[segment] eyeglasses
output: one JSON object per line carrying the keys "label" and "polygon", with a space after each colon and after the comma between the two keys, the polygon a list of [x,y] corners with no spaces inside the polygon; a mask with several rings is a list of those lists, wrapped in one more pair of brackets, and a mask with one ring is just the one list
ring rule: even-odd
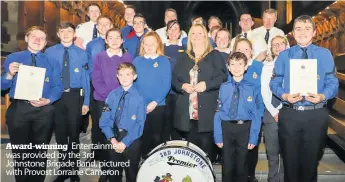
{"label": "eyeglasses", "polygon": [[278,43],[272,44],[272,48],[276,48],[281,47],[286,45],[286,43],[285,42],[282,42]]}

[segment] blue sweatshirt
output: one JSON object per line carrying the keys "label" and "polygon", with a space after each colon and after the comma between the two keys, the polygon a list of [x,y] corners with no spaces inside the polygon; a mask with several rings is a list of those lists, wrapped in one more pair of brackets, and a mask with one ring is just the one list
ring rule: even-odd
{"label": "blue sweatshirt", "polygon": [[172,74],[170,62],[166,56],[159,56],[153,59],[151,58],[146,58],[142,56],[138,56],[140,57],[135,58],[133,62],[135,66],[137,71],[138,77],[135,83],[140,93],[142,93],[144,97],[145,103],[147,106],[150,102],[155,101],[160,106],[165,105],[165,100],[168,93],[171,87],[171,80]]}

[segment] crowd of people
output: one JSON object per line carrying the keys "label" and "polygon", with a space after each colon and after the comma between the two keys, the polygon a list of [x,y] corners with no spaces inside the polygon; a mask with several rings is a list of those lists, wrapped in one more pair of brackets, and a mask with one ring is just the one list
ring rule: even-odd
{"label": "crowd of people", "polygon": [[[100,7],[96,4],[90,4],[87,9],[90,20],[75,27],[71,22],[60,22],[56,33],[62,42],[43,51],[47,43],[45,30],[38,26],[31,27],[26,34],[27,50],[8,55],[3,66],[1,90],[10,89],[11,103],[6,113],[6,120],[12,144],[48,144],[54,131],[57,144],[69,145],[68,151],[58,150],[65,153],[79,153],[78,149],[71,149],[72,143],[80,143],[79,134],[88,128],[88,114],[91,114],[92,122],[91,136],[93,144],[111,144],[113,149],[92,149],[95,157],[86,160],[115,161],[130,161],[131,165],[127,168],[102,166],[102,170],[120,170],[120,175],[100,176],[99,181],[121,182],[124,169],[127,182],[135,182],[141,158],[145,159],[151,150],[163,142],[171,140],[187,140],[200,147],[213,162],[222,161],[222,181],[255,182],[255,170],[258,160],[258,148],[263,132],[269,165],[268,182],[317,182],[317,167],[325,144],[328,122],[327,100],[334,98],[338,90],[338,81],[335,75],[334,61],[329,50],[312,44],[312,38],[315,34],[315,25],[310,17],[305,14],[294,19],[293,34],[298,44],[290,48],[283,31],[273,26],[277,19],[277,12],[273,8],[263,11],[263,26],[253,30],[254,21],[249,13],[241,14],[239,22],[242,32],[232,38],[228,29],[222,27],[222,21],[213,15],[207,22],[200,16],[193,17],[188,34],[181,29],[175,10],[170,8],[165,11],[165,27],[153,31],[148,27],[144,16],[136,12],[133,6],[127,6],[124,15],[127,25],[121,28],[115,27],[109,17],[102,15]],[[290,93],[290,70],[289,63],[290,59],[317,59],[317,93],[309,93],[304,96],[299,93]],[[46,72],[42,97],[38,100],[19,100],[14,98],[18,70],[21,64],[44,68]],[[45,175],[15,175],[16,182],[44,182]],[[80,181],[78,174],[66,173],[55,178],[54,182],[61,182],[69,178],[71,182]],[[25,150],[12,149],[13,153],[30,153],[48,152],[40,149]],[[77,171],[79,166],[75,165],[71,167],[60,167],[60,171]],[[76,163],[79,158],[58,159],[62,162],[72,161]],[[30,170],[44,170],[46,166],[41,166]],[[44,158],[27,160],[46,162]],[[24,170],[23,166],[16,169]]]}

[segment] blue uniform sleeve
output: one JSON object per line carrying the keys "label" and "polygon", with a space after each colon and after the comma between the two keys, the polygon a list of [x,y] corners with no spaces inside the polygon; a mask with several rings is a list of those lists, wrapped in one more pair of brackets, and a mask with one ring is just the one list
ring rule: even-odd
{"label": "blue uniform sleeve", "polygon": [[82,57],[83,68],[81,69],[82,71],[82,85],[84,92],[84,101],[83,105],[88,106],[90,105],[90,92],[91,94],[90,87],[90,78],[88,68],[89,70],[88,63],[88,57],[86,53],[84,53],[82,54],[83,58]]}
{"label": "blue uniform sleeve", "polygon": [[88,73],[89,77],[91,77],[92,67],[92,50],[89,44],[87,44],[86,47],[85,51],[87,55],[88,63]]}
{"label": "blue uniform sleeve", "polygon": [[256,102],[258,103],[256,103],[258,108],[260,117],[263,117],[264,113],[265,106],[263,100],[261,92],[261,88],[258,88],[256,94],[257,94],[256,98]]}
{"label": "blue uniform sleeve", "polygon": [[158,89],[162,89],[161,90],[153,100],[158,104],[162,102],[166,97],[170,90],[171,86],[172,73],[171,72],[171,66],[169,61],[168,58],[164,57],[164,61],[160,62],[163,64],[159,66],[161,67],[162,71],[160,72],[164,74],[160,75],[159,76],[161,80],[161,84],[156,86]]}
{"label": "blue uniform sleeve", "polygon": [[287,60],[289,60],[287,51],[285,51],[280,53],[275,63],[274,69],[273,78],[270,82],[270,87],[273,94],[280,98],[282,98],[283,93],[284,95],[284,90],[282,84],[283,84],[284,74],[285,64],[283,63]]}
{"label": "blue uniform sleeve", "polygon": [[144,125],[146,118],[146,107],[143,99],[141,97],[141,101],[140,99],[138,106],[137,118],[134,124],[130,129],[128,132],[128,136],[125,137],[122,141],[126,146],[126,147],[130,146],[133,142],[134,141],[142,136],[143,132]]}
{"label": "blue uniform sleeve", "polygon": [[12,55],[8,55],[2,67],[1,80],[1,90],[6,90],[12,87],[13,79],[13,78],[9,80],[7,78],[6,80],[7,74],[9,71],[9,66],[11,62],[12,64],[13,60],[14,60]]}
{"label": "blue uniform sleeve", "polygon": [[[256,102],[254,102],[253,107],[252,107],[250,112],[252,120],[251,123],[249,139],[249,144],[253,144],[253,145],[257,146],[258,142],[258,138],[261,126],[261,116],[259,112],[261,112],[257,109],[258,107]],[[258,97],[258,94],[255,90],[253,95],[256,97]],[[257,98],[254,99],[257,100]]]}
{"label": "blue uniform sleeve", "polygon": [[49,97],[50,103],[52,103],[58,100],[61,96],[63,92],[63,86],[62,82],[60,78],[61,71],[60,67],[56,61],[53,61],[51,65],[52,65],[52,69],[51,82],[51,92]]}
{"label": "blue uniform sleeve", "polygon": [[323,94],[324,94],[325,98],[326,101],[335,97],[336,97],[338,91],[339,83],[339,82],[336,76],[336,71],[333,58],[329,50],[326,49],[326,53],[322,54],[325,57],[320,61],[323,61],[323,66],[325,70],[326,74],[324,80],[324,87],[322,92],[320,93]]}
{"label": "blue uniform sleeve", "polygon": [[216,144],[219,143],[223,143],[222,131],[221,124],[222,121],[220,117],[220,111],[223,103],[222,96],[224,90],[222,86],[220,88],[218,102],[218,109],[214,116],[214,140]]}
{"label": "blue uniform sleeve", "polygon": [[108,96],[105,102],[105,105],[104,105],[102,114],[99,122],[99,126],[102,131],[107,139],[109,140],[110,138],[114,137],[113,129],[113,125],[115,120],[115,114],[116,108],[114,108],[114,92],[111,92]]}

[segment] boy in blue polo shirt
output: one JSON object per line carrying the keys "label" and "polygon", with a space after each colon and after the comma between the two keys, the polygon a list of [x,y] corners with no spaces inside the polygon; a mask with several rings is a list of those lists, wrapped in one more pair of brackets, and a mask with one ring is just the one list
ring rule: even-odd
{"label": "boy in blue polo shirt", "polygon": [[[328,126],[328,111],[326,107],[327,101],[333,98],[337,95],[339,84],[336,74],[333,57],[328,49],[316,46],[311,42],[316,33],[315,24],[310,16],[304,15],[297,17],[294,21],[293,30],[293,34],[296,41],[297,45],[281,52],[276,60],[274,68],[274,77],[269,84],[273,94],[283,100],[283,108],[280,110],[278,120],[278,127],[279,145],[281,149],[284,162],[284,182],[304,182],[317,181],[317,173],[318,163],[322,156],[322,151],[325,146]],[[290,84],[298,80],[290,80],[291,71],[290,66],[291,59],[311,59],[316,62],[317,66],[317,89],[317,93],[308,93],[304,96],[299,93],[290,93]]]}
{"label": "boy in blue polo shirt", "polygon": [[[258,136],[260,131],[261,123],[260,111],[257,109],[256,100],[257,94],[255,90],[255,86],[243,79],[244,77],[244,73],[247,68],[247,58],[245,54],[239,52],[235,52],[229,56],[229,70],[233,77],[227,82],[221,85],[219,93],[218,108],[219,108],[214,117],[214,136],[215,142],[219,148],[223,148],[223,154],[222,177],[223,182],[230,182],[234,181],[235,176],[237,182],[244,182],[248,181],[247,158],[248,151],[254,148],[258,143]],[[236,167],[236,174],[234,174],[234,167]]]}
{"label": "boy in blue polo shirt", "polygon": [[[105,102],[99,126],[106,137],[113,146],[114,150],[109,150],[110,160],[114,162],[123,162],[130,161],[130,167],[125,168],[126,180],[128,182],[135,182],[137,174],[141,151],[140,152],[141,144],[140,138],[142,134],[146,117],[146,108],[143,96],[138,91],[133,82],[137,77],[136,70],[133,64],[125,62],[119,65],[117,73],[117,76],[121,85],[122,86],[110,92]],[[110,181],[115,182],[122,182],[122,175],[123,167],[115,166],[109,170],[118,171],[120,175],[110,176]]]}

